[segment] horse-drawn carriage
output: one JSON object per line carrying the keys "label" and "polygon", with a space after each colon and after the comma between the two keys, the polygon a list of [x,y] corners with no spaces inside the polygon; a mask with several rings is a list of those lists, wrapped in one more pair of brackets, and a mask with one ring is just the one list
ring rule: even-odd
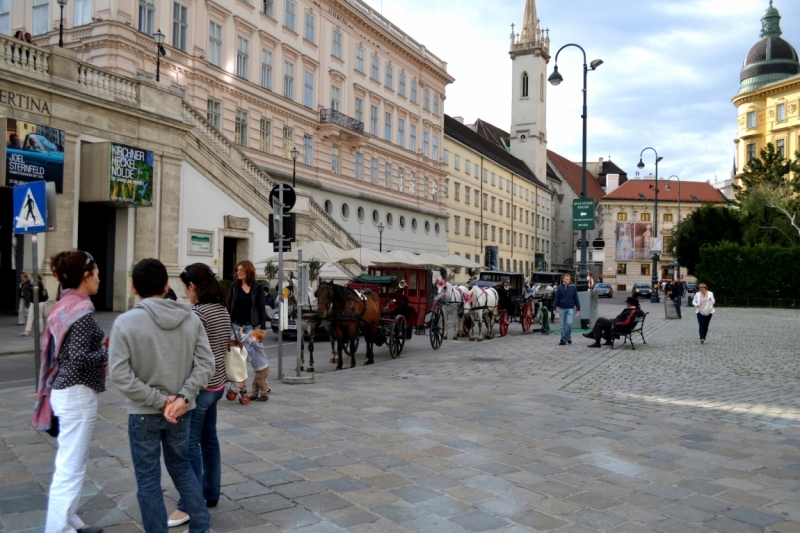
{"label": "horse-drawn carriage", "polygon": [[477,287],[483,290],[493,289],[497,294],[497,316],[495,321],[499,323],[500,335],[504,337],[508,332],[509,324],[514,321],[522,323],[523,332],[528,332],[532,327],[534,315],[532,303],[526,296],[525,278],[522,274],[511,272],[486,271],[481,273],[479,278],[472,283],[472,287]]}

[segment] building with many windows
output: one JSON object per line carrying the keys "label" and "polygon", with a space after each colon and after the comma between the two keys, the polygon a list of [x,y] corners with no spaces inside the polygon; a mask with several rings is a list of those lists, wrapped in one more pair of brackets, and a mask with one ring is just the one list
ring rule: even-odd
{"label": "building with many windows", "polygon": [[[637,176],[616,188],[608,187],[605,195],[600,201],[605,249],[601,280],[611,284],[618,292],[631,291],[635,283],[651,283],[652,254],[650,250],[654,237],[662,238],[664,252],[660,254],[659,279],[672,279],[675,258],[668,253],[672,233],[676,225],[703,204],[724,202],[724,196],[708,182],[683,181],[679,184],[674,180],[658,180],[658,220],[655,211],[655,179],[641,179]],[[677,199],[680,190],[680,205]]]}
{"label": "building with many windows", "polygon": [[[378,248],[380,224],[384,226],[383,249],[443,252],[446,248],[444,229],[446,214],[442,190],[447,173],[442,164],[445,87],[454,81],[447,71],[447,64],[360,0],[205,0],[72,0],[65,10],[64,46],[84,61],[117,73],[154,79],[157,57],[153,34],[163,33],[166,55],[160,58],[160,81],[206,116],[209,122],[275,180],[286,182],[293,178],[292,149],[297,148],[296,177],[298,187],[307,189],[319,205],[363,245]],[[58,39],[59,7],[54,0],[23,0],[12,2],[5,19],[10,33],[20,29],[32,32],[38,45],[55,44]]]}
{"label": "building with many windows", "polygon": [[737,109],[738,121],[738,132],[736,144],[735,174],[741,173],[750,159],[759,156],[760,152],[768,143],[772,143],[780,154],[787,158],[794,156],[795,152],[800,151],[800,112],[800,64],[797,53],[791,44],[781,38],[780,15],[777,9],[770,4],[761,19],[762,27],[761,38],[748,52],[741,71],[739,92],[732,100]]}
{"label": "building with many windows", "polygon": [[[477,267],[516,272],[529,276],[531,271],[544,269],[550,255],[553,226],[552,208],[553,194],[546,184],[536,178],[525,163],[475,131],[475,127],[491,127],[480,119],[472,126],[465,125],[460,117],[445,116],[444,163],[449,175],[446,188],[447,209],[450,216],[447,228],[448,251],[475,262]],[[462,272],[458,277],[458,281],[466,280],[466,273]]]}

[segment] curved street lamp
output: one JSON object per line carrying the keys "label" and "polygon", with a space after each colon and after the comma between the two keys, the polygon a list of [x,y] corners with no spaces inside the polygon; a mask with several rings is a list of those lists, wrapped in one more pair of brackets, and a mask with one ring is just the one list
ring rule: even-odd
{"label": "curved street lamp", "polygon": [[63,49],[63,20],[64,10],[69,0],[57,0],[60,7],[60,13],[59,36],[59,47]]}
{"label": "curved street lamp", "polygon": [[[582,118],[583,122],[582,143],[582,165],[581,198],[586,198],[587,192],[587,174],[586,170],[587,158],[587,77],[589,70],[595,71],[604,61],[600,59],[596,59],[587,65],[586,54],[585,50],[578,44],[571,43],[563,46],[559,49],[555,56],[555,61],[553,73],[548,77],[548,81],[554,86],[560,85],[563,80],[562,76],[559,72],[557,63],[560,52],[566,48],[573,46],[581,50],[584,59],[583,68],[583,109]],[[587,240],[586,229],[581,229],[580,262],[580,268],[578,278],[576,285],[578,291],[585,291],[588,289],[587,268]]]}
{"label": "curved street lamp", "polygon": [[[677,224],[680,225],[681,215],[681,211],[680,207],[681,199],[681,191],[680,178],[676,175],[672,175],[666,179],[667,183],[664,189],[668,191],[672,189],[671,188],[669,182],[673,178],[677,179],[678,186],[678,198],[677,202],[678,210],[678,217]],[[677,278],[680,283],[680,268],[679,259],[677,256],[675,259],[677,274]]]}
{"label": "curved street lamp", "polygon": [[153,33],[153,38],[157,46],[157,63],[156,82],[160,82],[160,56],[166,56],[166,51],[163,46],[164,41],[166,36],[161,32],[160,27],[154,35]]}
{"label": "curved street lamp", "polygon": [[[655,184],[649,187],[655,191],[654,214],[653,238],[658,237],[658,195],[659,191],[658,186],[658,163],[664,158],[658,156],[657,151],[651,147],[647,147],[640,152],[640,160],[636,167],[642,169],[646,166],[641,159],[645,151],[652,150],[655,155]],[[655,252],[652,256],[652,263],[651,282],[653,290],[651,292],[651,303],[659,303],[660,299],[658,293],[658,281],[659,255]]]}

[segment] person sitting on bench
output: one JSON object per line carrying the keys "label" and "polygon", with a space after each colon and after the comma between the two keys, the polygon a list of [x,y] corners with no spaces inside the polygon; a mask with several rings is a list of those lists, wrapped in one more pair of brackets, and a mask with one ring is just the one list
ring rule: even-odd
{"label": "person sitting on bench", "polygon": [[609,319],[601,317],[597,319],[591,332],[583,334],[584,337],[596,340],[595,342],[587,347],[597,348],[602,346],[600,342],[601,337],[605,339],[605,345],[613,345],[611,337],[614,330],[623,330],[630,327],[633,323],[634,317],[639,309],[639,302],[637,298],[631,297],[627,297],[626,302],[627,307],[615,319]]}

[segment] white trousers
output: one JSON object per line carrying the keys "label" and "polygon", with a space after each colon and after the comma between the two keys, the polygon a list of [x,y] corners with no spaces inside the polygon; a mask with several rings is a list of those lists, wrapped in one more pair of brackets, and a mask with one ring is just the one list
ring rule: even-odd
{"label": "white trousers", "polygon": [[[36,307],[32,302],[28,308],[26,328],[24,329],[27,331],[32,332],[33,328],[34,316],[34,308]],[[44,312],[43,304],[41,301],[38,306],[40,320],[39,324],[40,334],[43,329],[44,325]]]}
{"label": "white trousers", "polygon": [[84,522],[76,514],[80,504],[80,497],[87,467],[90,445],[93,435],[98,405],[98,393],[83,385],[77,385],[61,390],[51,390],[51,403],[55,415],[59,417],[60,431],[58,438],[58,449],[55,461],[55,468],[49,494],[45,533],[73,533],[84,526]]}

